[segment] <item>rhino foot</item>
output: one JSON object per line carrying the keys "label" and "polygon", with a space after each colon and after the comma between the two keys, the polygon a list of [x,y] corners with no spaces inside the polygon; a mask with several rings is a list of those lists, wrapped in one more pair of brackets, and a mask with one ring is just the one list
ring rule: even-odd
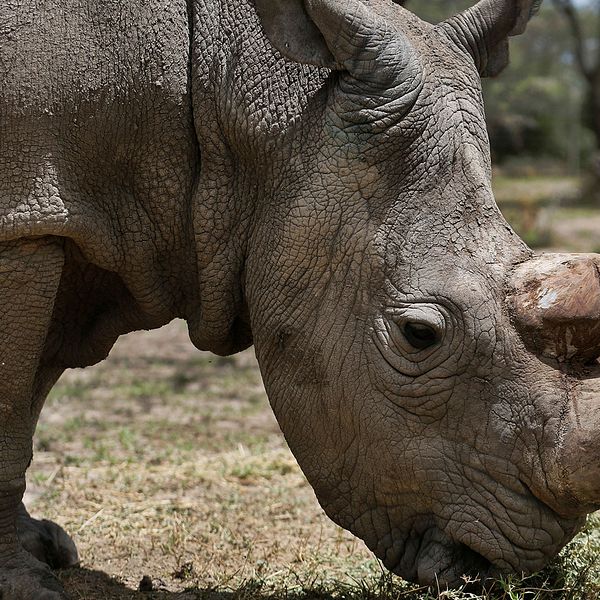
{"label": "rhino foot", "polygon": [[7,560],[3,560],[0,569],[0,600],[68,600],[68,596],[64,592],[62,586],[46,564],[42,563],[24,550]]}
{"label": "rhino foot", "polygon": [[40,561],[53,569],[66,568],[76,566],[79,562],[78,552],[73,541],[63,528],[51,521],[43,519],[39,520],[32,518],[22,503],[16,520],[18,536],[24,549]]}

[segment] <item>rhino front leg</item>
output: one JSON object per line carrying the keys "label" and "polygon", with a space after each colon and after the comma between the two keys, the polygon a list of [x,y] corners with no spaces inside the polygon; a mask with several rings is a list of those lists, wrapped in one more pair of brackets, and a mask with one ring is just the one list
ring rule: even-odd
{"label": "rhino front leg", "polygon": [[[56,372],[44,358],[44,351],[64,263],[62,244],[56,238],[32,238],[0,244],[0,597],[15,600],[55,600],[64,599],[60,584],[47,566],[25,550],[19,538],[18,528],[23,532],[28,547],[33,547],[32,522],[22,507],[22,498],[25,488],[25,473],[32,457],[32,437],[43,400]],[[53,537],[57,539],[61,537],[51,526],[46,538],[52,546]]]}
{"label": "rhino front leg", "polygon": [[54,569],[66,568],[76,566],[79,562],[78,552],[74,542],[64,530],[64,529],[54,522],[44,519],[39,520],[30,516],[22,502],[18,510],[16,525],[18,536],[23,547],[36,558]]}

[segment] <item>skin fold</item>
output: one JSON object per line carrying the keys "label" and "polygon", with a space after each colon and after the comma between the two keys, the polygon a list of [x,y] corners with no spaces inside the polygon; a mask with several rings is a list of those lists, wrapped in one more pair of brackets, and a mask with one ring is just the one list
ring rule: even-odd
{"label": "skin fold", "polygon": [[535,257],[502,218],[494,202],[480,76],[499,72],[508,59],[508,36],[521,33],[540,3],[523,0],[483,0],[467,12],[434,27],[389,0],[233,0],[158,0],[142,1],[7,0],[0,7],[0,191],[0,355],[0,588],[7,598],[56,600],[65,597],[49,569],[77,563],[77,552],[68,535],[52,522],[32,520],[21,503],[35,425],[46,394],[64,369],[102,361],[120,334],[160,326],[179,316],[187,321],[191,340],[200,349],[226,355],[254,344],[270,401],[288,443],[329,517],[361,538],[392,572],[425,584],[457,585],[463,576],[539,570],[578,531],[586,515],[600,505],[600,427],[595,364],[600,348],[594,336],[584,334],[600,317],[595,307],[584,309],[599,256]]}

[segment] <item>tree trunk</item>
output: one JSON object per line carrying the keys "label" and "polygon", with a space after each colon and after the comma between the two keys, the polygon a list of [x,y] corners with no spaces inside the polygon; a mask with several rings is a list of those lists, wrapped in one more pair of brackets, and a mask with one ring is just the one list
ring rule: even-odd
{"label": "tree trunk", "polygon": [[596,148],[591,157],[588,174],[583,188],[582,199],[585,203],[592,204],[596,206],[600,206],[600,69],[597,69],[593,76],[588,79],[587,117],[585,121],[587,125],[593,133],[596,144]]}
{"label": "tree trunk", "polygon": [[590,82],[589,93],[590,106],[591,114],[590,125],[596,139],[596,145],[600,150],[600,69],[597,69],[596,72]]}

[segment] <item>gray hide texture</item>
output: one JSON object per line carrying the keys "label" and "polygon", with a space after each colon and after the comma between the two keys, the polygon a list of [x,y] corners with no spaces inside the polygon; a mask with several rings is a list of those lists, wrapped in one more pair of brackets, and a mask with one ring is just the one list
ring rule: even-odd
{"label": "gray hide texture", "polygon": [[254,343],[270,401],[289,444],[329,517],[364,540],[389,569],[416,582],[456,585],[464,573],[481,576],[540,569],[576,532],[587,514],[600,505],[600,416],[596,365],[600,342],[589,327],[600,315],[587,299],[595,296],[597,256],[536,257],[510,229],[494,203],[479,75],[495,73],[506,63],[508,36],[521,32],[539,3],[525,0],[483,0],[471,10],[433,27],[390,0],[188,0],[4,0],[0,5],[0,418],[0,586],[5,598],[53,600],[65,597],[49,568],[77,563],[77,551],[66,533],[52,522],[31,519],[21,502],[35,424],[47,392],[64,369],[102,361],[119,335],[136,329],[159,327],[177,316],[187,320],[192,341],[198,348],[229,355]]}

